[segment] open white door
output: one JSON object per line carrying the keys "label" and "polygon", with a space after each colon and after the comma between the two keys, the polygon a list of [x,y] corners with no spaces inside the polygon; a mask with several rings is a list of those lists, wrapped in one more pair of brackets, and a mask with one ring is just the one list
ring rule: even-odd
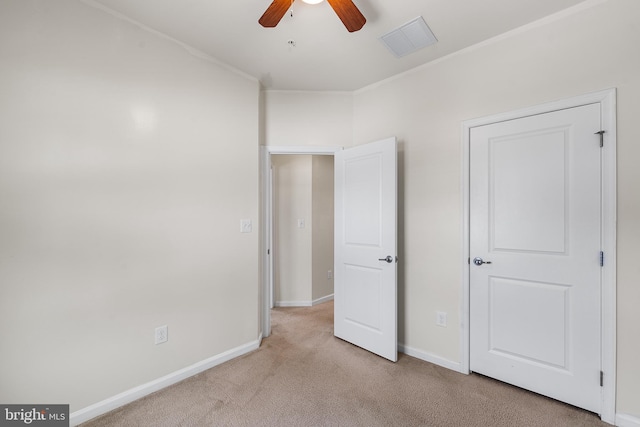
{"label": "open white door", "polygon": [[390,138],[337,152],[335,156],[335,225],[334,330],[335,336],[395,362],[397,358],[397,160],[396,138]]}

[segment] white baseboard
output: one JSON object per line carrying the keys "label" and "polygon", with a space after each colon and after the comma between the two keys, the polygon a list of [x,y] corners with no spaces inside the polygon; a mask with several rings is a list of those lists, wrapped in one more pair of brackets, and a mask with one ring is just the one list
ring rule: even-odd
{"label": "white baseboard", "polygon": [[325,296],[312,301],[276,301],[275,304],[276,307],[309,307],[317,305],[334,299],[334,293],[329,295]]}
{"label": "white baseboard", "polygon": [[131,389],[92,405],[74,412],[70,414],[70,425],[75,426],[146,396],[213,367],[257,349],[260,345],[261,337],[257,340],[243,345],[217,355],[147,383]]}
{"label": "white baseboard", "polygon": [[447,359],[419,350],[406,346],[403,344],[398,344],[398,349],[399,351],[408,355],[431,363],[459,372],[467,374],[463,372],[461,363],[451,361]]}
{"label": "white baseboard", "polygon": [[311,307],[312,305],[312,301],[276,301],[275,304],[276,307]]}
{"label": "white baseboard", "polygon": [[[398,346],[398,351],[419,359],[465,374],[469,373],[463,370],[461,363],[451,361],[447,359],[419,350],[409,347],[399,343]],[[640,418],[629,414],[617,413],[615,416],[615,426],[620,427],[640,427]]]}
{"label": "white baseboard", "polygon": [[322,297],[312,301],[312,304],[313,306],[330,301],[334,299],[334,294],[331,294],[324,297]]}
{"label": "white baseboard", "polygon": [[615,417],[615,425],[619,427],[640,427],[640,418],[626,414],[617,413]]}

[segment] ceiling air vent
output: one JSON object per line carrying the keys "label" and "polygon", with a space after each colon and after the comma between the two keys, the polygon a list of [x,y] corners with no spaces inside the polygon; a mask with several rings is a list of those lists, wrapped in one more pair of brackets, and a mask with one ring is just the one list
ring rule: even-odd
{"label": "ceiling air vent", "polygon": [[437,42],[436,38],[427,25],[422,16],[419,16],[411,21],[384,35],[380,39],[396,57],[402,57]]}

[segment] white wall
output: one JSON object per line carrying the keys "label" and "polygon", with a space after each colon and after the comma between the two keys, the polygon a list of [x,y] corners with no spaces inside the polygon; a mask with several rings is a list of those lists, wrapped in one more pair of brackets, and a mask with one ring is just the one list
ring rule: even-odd
{"label": "white wall", "polygon": [[[0,401],[4,403],[70,403],[72,412],[202,360],[258,339],[258,232],[239,234],[240,218],[258,219],[258,83],[209,61],[193,57],[182,47],[76,0],[3,0],[0,4],[0,278]],[[154,327],[166,324],[169,328],[169,342],[158,346],[153,343]]]}
{"label": "white wall", "polygon": [[[459,336],[461,273],[461,123],[466,120],[614,87],[618,89],[618,332],[617,412],[640,417],[640,341],[638,337],[640,290],[638,285],[640,250],[640,169],[637,165],[640,154],[640,131],[637,124],[640,113],[640,57],[638,53],[640,4],[637,0],[611,0],[581,12],[460,53],[401,76],[358,91],[354,100],[354,145],[395,134],[400,140],[400,221],[401,225],[400,252],[400,323],[399,338],[406,346],[455,362],[460,362]],[[449,328],[435,327],[435,311],[449,312]]]}

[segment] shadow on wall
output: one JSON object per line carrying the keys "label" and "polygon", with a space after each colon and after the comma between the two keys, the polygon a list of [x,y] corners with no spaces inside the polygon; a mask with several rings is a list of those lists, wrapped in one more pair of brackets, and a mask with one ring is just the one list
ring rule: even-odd
{"label": "shadow on wall", "polygon": [[405,181],[404,176],[405,144],[403,140],[398,140],[397,163],[398,161],[398,175],[397,179],[398,185],[397,199],[398,231],[397,229],[398,240],[397,244],[399,261],[397,270],[398,314],[398,343],[404,343],[405,341],[405,282],[406,273],[405,242],[404,233],[405,229],[404,214],[405,212],[404,207]]}

